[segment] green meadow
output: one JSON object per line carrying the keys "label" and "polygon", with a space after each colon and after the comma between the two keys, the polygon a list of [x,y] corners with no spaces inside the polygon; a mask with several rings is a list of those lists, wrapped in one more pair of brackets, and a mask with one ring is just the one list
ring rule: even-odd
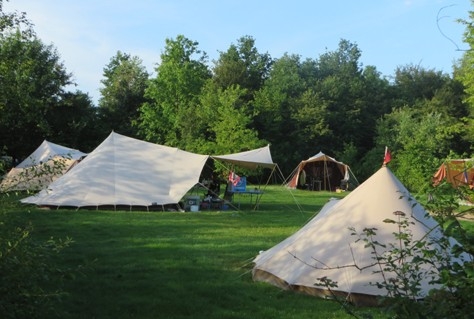
{"label": "green meadow", "polygon": [[[55,308],[62,318],[284,318],[351,318],[337,302],[313,297],[283,290],[265,283],[253,282],[251,272],[253,258],[262,250],[268,249],[296,231],[315,215],[330,197],[343,197],[345,193],[313,192],[287,189],[280,186],[268,186],[261,199],[259,209],[255,210],[247,198],[241,198],[241,209],[209,210],[197,212],[167,212],[72,210],[65,209],[51,210],[22,205],[10,197],[6,214],[11,214],[18,224],[31,222],[33,229],[30,236],[33,241],[45,241],[51,238],[57,239],[72,238],[73,242],[54,258],[54,266],[63,269],[74,269],[73,276],[68,276],[61,287],[65,293]],[[370,314],[375,318],[386,318],[382,309],[357,309],[357,311]]]}

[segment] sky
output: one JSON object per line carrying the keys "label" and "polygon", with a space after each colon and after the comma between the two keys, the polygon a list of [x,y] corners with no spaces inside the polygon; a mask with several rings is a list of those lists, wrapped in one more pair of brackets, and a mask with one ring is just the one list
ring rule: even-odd
{"label": "sky", "polygon": [[175,39],[179,34],[199,43],[197,48],[206,52],[209,57],[210,64],[219,57],[219,52],[224,52],[242,36],[252,36],[259,53],[267,53],[274,59],[282,57],[285,53],[299,55],[303,58],[317,59],[324,53],[337,51],[340,40],[344,39],[356,44],[361,52],[361,66],[375,66],[383,76],[391,77],[399,66],[414,65],[451,74],[453,65],[468,47],[463,41],[464,26],[456,20],[469,18],[469,10],[474,11],[471,0],[297,0],[290,1],[272,0],[12,0],[4,3],[4,12],[18,11],[26,12],[39,38],[46,44],[55,48],[68,72],[72,73],[77,86],[69,90],[79,90],[88,94],[96,105],[99,99],[103,70],[118,51],[139,57],[147,71],[153,75],[165,46],[165,39]]}

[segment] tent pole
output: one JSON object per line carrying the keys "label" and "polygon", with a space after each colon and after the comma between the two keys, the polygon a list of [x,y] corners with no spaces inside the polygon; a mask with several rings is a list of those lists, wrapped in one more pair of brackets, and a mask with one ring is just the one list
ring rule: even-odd
{"label": "tent pole", "polygon": [[[265,185],[264,185],[263,189],[264,191],[274,173],[277,166],[278,165],[275,165],[272,170],[267,180]],[[254,208],[255,211],[259,206],[260,200],[263,194],[262,193],[259,197],[257,194],[256,202]]]}
{"label": "tent pole", "polygon": [[356,177],[353,173],[349,166],[347,166],[350,173],[357,183],[357,186],[360,185],[360,184]]}
{"label": "tent pole", "polygon": [[[324,189],[326,190],[328,185],[326,185],[330,183],[329,182],[328,173],[327,162],[325,158],[323,162],[324,170]],[[330,189],[330,184],[329,187]]]}

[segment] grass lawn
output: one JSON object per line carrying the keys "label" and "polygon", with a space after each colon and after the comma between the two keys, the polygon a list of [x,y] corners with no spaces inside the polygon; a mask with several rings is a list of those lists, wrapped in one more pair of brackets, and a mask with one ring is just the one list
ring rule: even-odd
{"label": "grass lawn", "polygon": [[[67,294],[60,306],[60,310],[66,313],[65,318],[283,318],[352,318],[343,311],[340,305],[332,301],[281,290],[265,283],[253,282],[251,275],[252,260],[260,250],[268,249],[296,231],[312,217],[330,197],[341,197],[345,194],[324,192],[290,191],[283,187],[269,186],[262,197],[259,210],[255,210],[242,199],[241,210],[186,212],[151,212],[63,210],[43,210],[28,206],[17,205],[8,210],[23,222],[31,221],[34,227],[32,234],[33,239],[43,241],[51,237],[58,238],[72,237],[74,243],[59,255],[57,262],[59,267],[74,267],[84,264],[84,274],[67,281],[65,288]],[[380,309],[359,309],[364,312],[369,312],[376,318],[386,318]]]}

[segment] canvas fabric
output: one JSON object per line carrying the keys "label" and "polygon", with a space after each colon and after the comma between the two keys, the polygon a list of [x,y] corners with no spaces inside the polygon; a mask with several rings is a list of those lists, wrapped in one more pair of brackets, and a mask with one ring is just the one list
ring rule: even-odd
{"label": "canvas fabric", "polygon": [[[258,281],[265,281],[286,289],[292,289],[320,296],[327,296],[327,290],[314,285],[318,278],[326,277],[339,284],[335,291],[352,296],[360,296],[359,300],[369,296],[383,295],[386,291],[380,289],[369,283],[384,282],[381,274],[377,273],[378,267],[374,262],[370,249],[364,248],[364,243],[351,234],[349,227],[354,227],[359,234],[366,228],[376,228],[375,241],[386,244],[395,242],[393,233],[399,231],[397,224],[384,223],[385,219],[397,220],[398,216],[395,212],[403,212],[412,224],[409,228],[415,241],[427,236],[435,240],[442,235],[435,220],[429,216],[422,206],[412,198],[407,190],[385,165],[372,176],[344,198],[340,200],[334,200],[325,205],[322,211],[298,231],[280,243],[262,252],[254,259],[253,278]],[[420,298],[426,295],[428,290],[435,287],[429,284],[429,278],[425,278],[421,284]]]}

